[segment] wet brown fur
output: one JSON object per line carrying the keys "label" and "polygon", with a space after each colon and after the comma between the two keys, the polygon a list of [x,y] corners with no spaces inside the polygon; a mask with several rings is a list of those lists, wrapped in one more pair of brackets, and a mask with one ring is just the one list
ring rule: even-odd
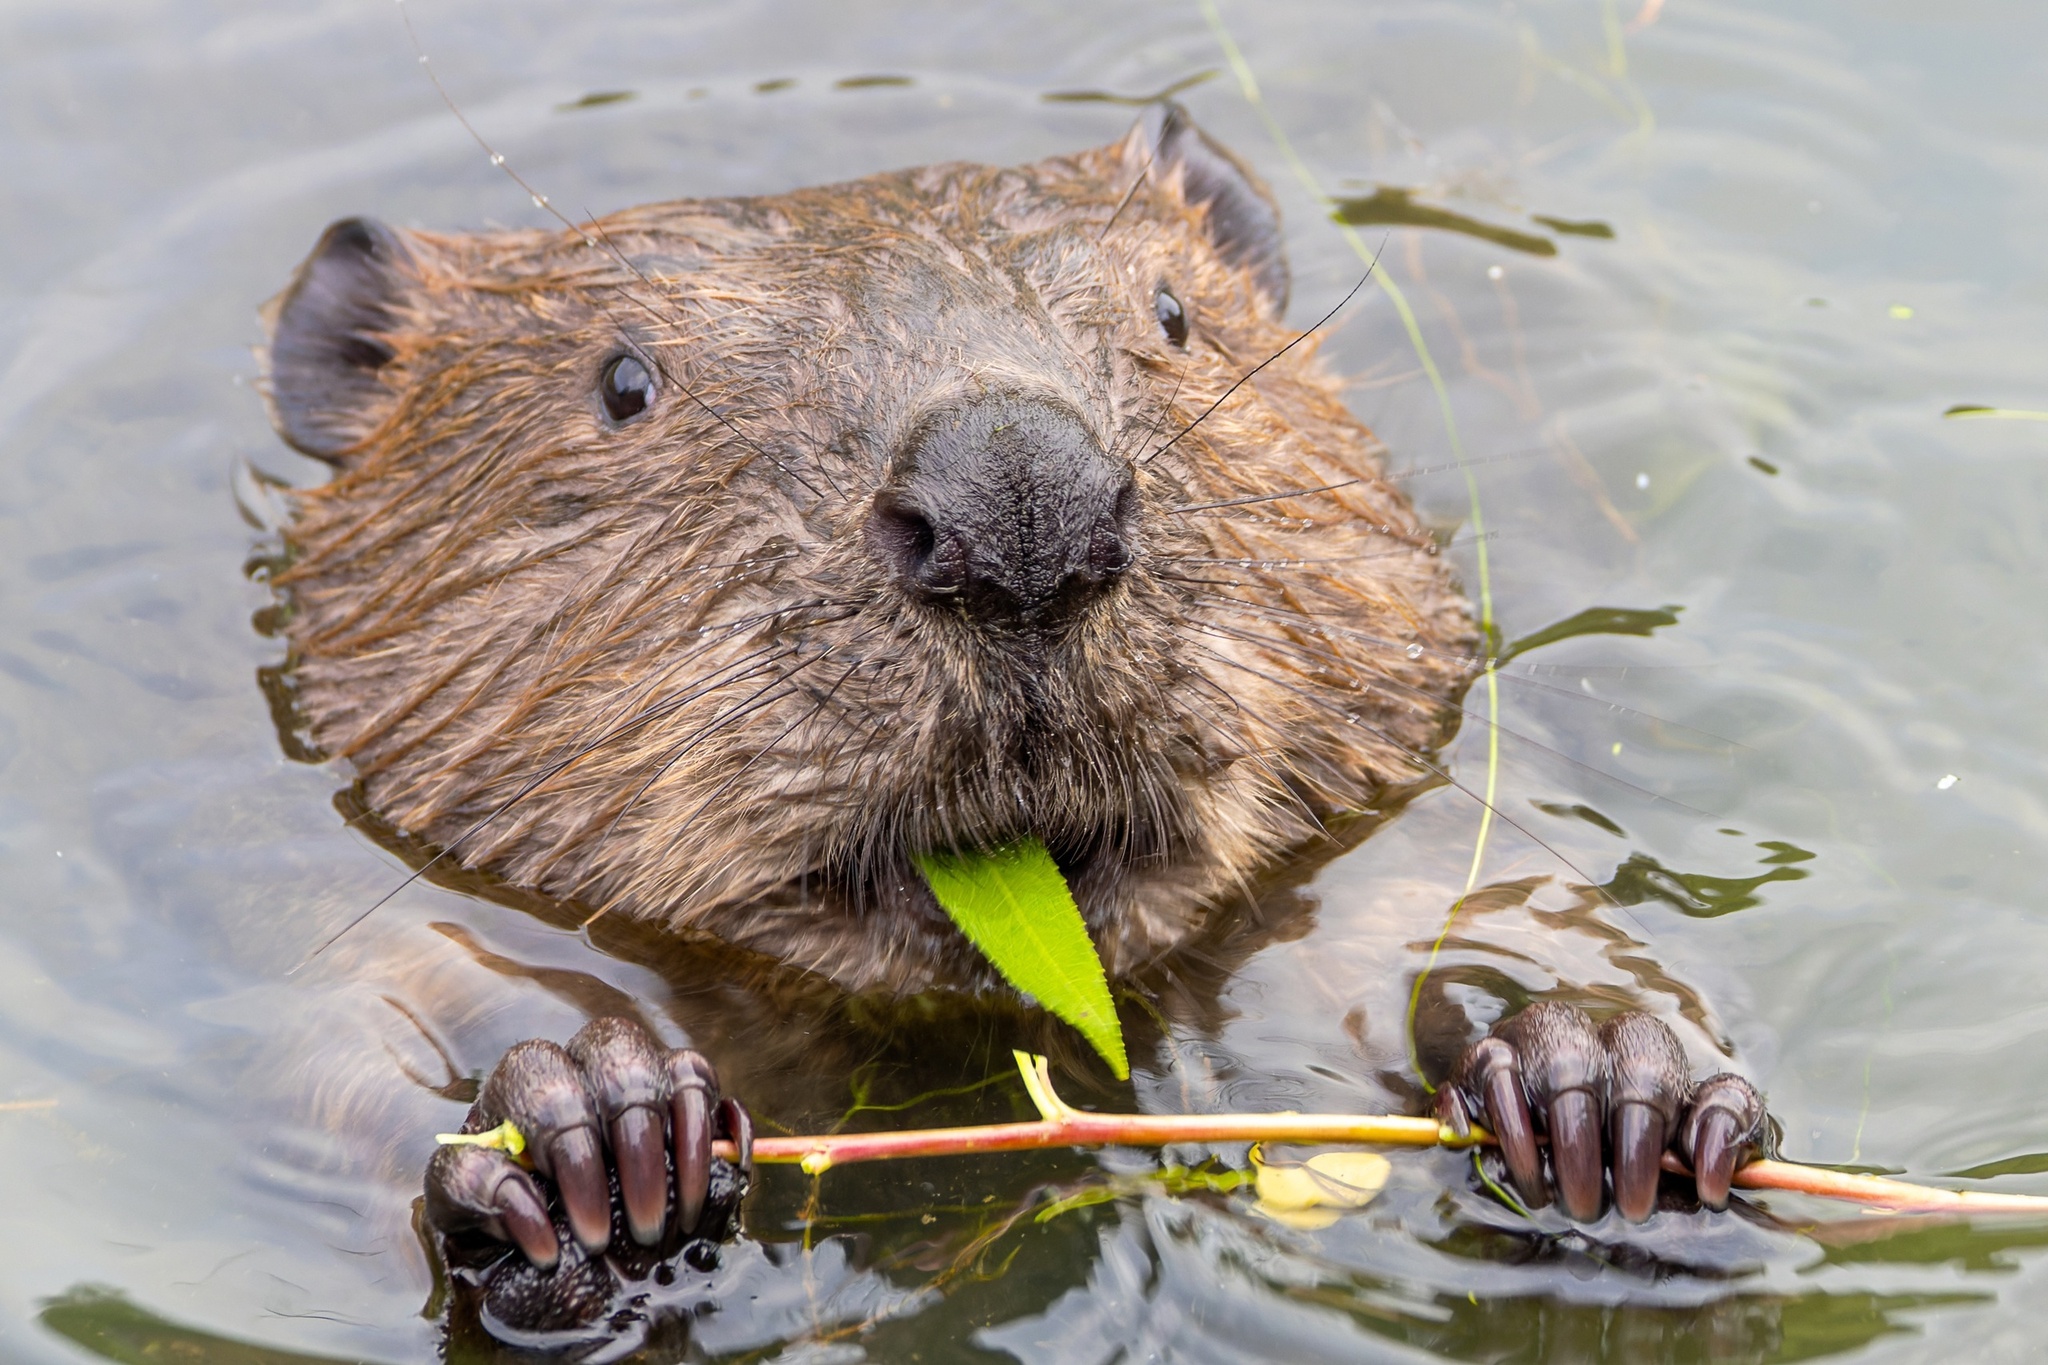
{"label": "wet brown fur", "polygon": [[[1294,340],[1249,271],[1218,254],[1176,168],[1160,170],[1137,132],[1112,146],[1014,168],[945,164],[766,198],[671,202],[621,212],[579,233],[405,234],[407,290],[385,343],[395,354],[329,484],[300,493],[282,575],[300,705],[320,749],[353,765],[369,804],[392,824],[504,879],[601,912],[719,937],[868,992],[990,984],[985,966],[932,902],[909,853],[1041,836],[1064,864],[1112,974],[1127,975],[1194,936],[1256,871],[1427,770],[1417,760],[1447,735],[1475,641],[1466,606],[1406,499],[1382,477],[1379,442],[1349,414],[1310,340],[1271,364],[1184,437],[1171,440],[1251,368]],[[1056,629],[1000,630],[906,597],[869,551],[864,520],[892,456],[926,412],[991,390],[1045,396],[1072,407],[1137,473],[1139,558],[1108,595]],[[630,348],[659,369],[659,397],[647,417],[614,429],[595,393],[603,363]],[[1152,297],[1163,284],[1184,303],[1192,326],[1184,353],[1160,335]]]}

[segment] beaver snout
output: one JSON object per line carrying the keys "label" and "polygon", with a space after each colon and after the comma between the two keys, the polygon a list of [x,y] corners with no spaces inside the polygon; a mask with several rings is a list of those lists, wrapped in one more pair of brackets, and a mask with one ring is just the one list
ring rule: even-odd
{"label": "beaver snout", "polygon": [[922,423],[894,462],[891,481],[873,500],[868,533],[870,547],[907,593],[927,602],[956,604],[971,616],[990,623],[1042,621],[1071,612],[1095,597],[1128,569],[1135,556],[1137,501],[1131,464],[1105,451],[1076,413],[1054,400],[1004,395],[987,397],[937,413]]}

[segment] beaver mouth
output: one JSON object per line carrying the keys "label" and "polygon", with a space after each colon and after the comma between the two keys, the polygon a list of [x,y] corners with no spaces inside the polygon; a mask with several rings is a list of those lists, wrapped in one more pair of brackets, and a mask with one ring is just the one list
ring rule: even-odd
{"label": "beaver mouth", "polygon": [[1086,918],[1091,887],[1129,871],[1137,862],[1111,841],[1042,840],[1024,831],[1001,837],[935,846],[899,841],[881,856],[835,860],[798,879],[801,885],[794,888],[805,901],[836,904],[854,918],[887,918],[904,915],[930,929],[949,931],[953,921],[937,898],[919,865],[929,858],[985,853],[1032,840],[1044,845]]}

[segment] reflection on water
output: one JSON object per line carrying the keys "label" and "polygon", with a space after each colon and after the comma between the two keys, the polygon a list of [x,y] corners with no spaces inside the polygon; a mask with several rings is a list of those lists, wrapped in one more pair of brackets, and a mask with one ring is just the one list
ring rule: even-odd
{"label": "reflection on water", "polygon": [[156,1316],[128,1300],[119,1290],[83,1285],[47,1302],[36,1319],[43,1327],[100,1358],[126,1365],[153,1365],[165,1361],[205,1362],[209,1365],[343,1365],[340,1357],[308,1354],[262,1346],[211,1333]]}
{"label": "reflection on water", "polygon": [[[1725,877],[1672,872],[1647,855],[1633,854],[1618,866],[1603,890],[1619,905],[1634,906],[1654,899],[1692,917],[1711,918],[1763,904],[1759,889],[1771,883],[1803,880],[1810,874],[1806,868],[1778,865],[1750,878]],[[1771,856],[1759,860],[1766,865],[1810,860],[1814,855],[1778,841],[1767,841],[1759,846],[1772,850]]]}
{"label": "reflection on water", "polygon": [[[16,1360],[395,1361],[488,1349],[422,1311],[434,1279],[410,1224],[423,1148],[507,1044],[621,1008],[709,1050],[772,1127],[995,1121],[1028,1113],[1007,1049],[1064,1047],[1062,1088],[1080,1102],[1165,1109],[1409,1107],[1475,1028],[1539,998],[1659,1011],[1703,1067],[1734,1057],[1767,1086],[1789,1157],[2048,1190],[2040,868],[2048,851],[2048,718],[2037,704],[2048,475],[2043,449],[2040,52],[2048,10],[1461,0],[1219,7],[1265,102],[1316,182],[1358,190],[1338,205],[1303,190],[1199,5],[615,4],[585,15],[535,3],[416,0],[413,20],[464,112],[556,203],[596,213],[675,194],[760,193],[951,157],[1010,162],[1107,141],[1154,92],[1171,91],[1273,182],[1287,216],[1302,321],[1339,299],[1359,272],[1330,215],[1369,221],[1447,390],[1443,405],[1390,302],[1365,295],[1323,345],[1471,585],[1484,550],[1504,668],[1497,725],[1481,688],[1441,781],[1277,876],[1237,932],[1123,1005],[1136,1074],[1125,1088],[1017,1009],[838,1001],[719,952],[576,916],[455,874],[420,879],[302,974],[284,974],[421,860],[333,800],[348,775],[278,746],[291,704],[263,584],[237,575],[286,485],[324,476],[276,443],[251,384],[255,313],[330,218],[363,211],[422,228],[543,224],[442,108],[390,10],[326,3],[101,9],[43,1],[0,13],[4,341],[0,341],[0,955],[0,1350]],[[1529,1224],[1477,1194],[1462,1158],[1404,1153],[1378,1201],[1313,1234],[1266,1222],[1243,1195],[1158,1172],[1149,1156],[1060,1153],[766,1177],[686,1351],[700,1358],[1087,1360],[2027,1359],[2038,1350],[2041,1227],[1889,1222],[1785,1198],[1754,1218],[1665,1211],[1643,1229]],[[1499,810],[1473,894],[1461,900],[1485,791]],[[1486,521],[1477,535],[1445,412],[1455,419]]]}
{"label": "reflection on water", "polygon": [[1914,1311],[1985,1302],[1984,1294],[1749,1292],[1734,1278],[1731,1292],[1702,1300],[1697,1284],[1662,1303],[1646,1302],[1666,1295],[1655,1257],[1639,1249],[1603,1247],[1572,1235],[1541,1243],[1471,1232],[1453,1234],[1438,1250],[1477,1257],[1483,1265],[1540,1266],[1607,1287],[1600,1296],[1431,1292],[1404,1272],[1357,1267],[1220,1219],[1198,1205],[1155,1200],[1120,1212],[1103,1229],[1089,1283],[1056,1299],[1043,1314],[985,1329],[975,1339],[1034,1365],[1081,1365],[1143,1359],[1297,1362],[1436,1358],[1528,1361],[1556,1365],[1592,1360],[1762,1362],[1798,1361],[1846,1352],[1888,1335],[1912,1333]]}

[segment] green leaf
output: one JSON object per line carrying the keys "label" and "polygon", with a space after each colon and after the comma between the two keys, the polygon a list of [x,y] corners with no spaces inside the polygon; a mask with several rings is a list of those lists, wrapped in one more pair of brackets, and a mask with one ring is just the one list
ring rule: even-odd
{"label": "green leaf", "polygon": [[1110,1065],[1118,1079],[1128,1079],[1129,1067],[1121,1028],[1111,1000],[1102,964],[1064,877],[1040,840],[1029,838],[993,851],[951,852],[915,855],[917,863],[941,906],[1010,984],[1080,1031]]}

